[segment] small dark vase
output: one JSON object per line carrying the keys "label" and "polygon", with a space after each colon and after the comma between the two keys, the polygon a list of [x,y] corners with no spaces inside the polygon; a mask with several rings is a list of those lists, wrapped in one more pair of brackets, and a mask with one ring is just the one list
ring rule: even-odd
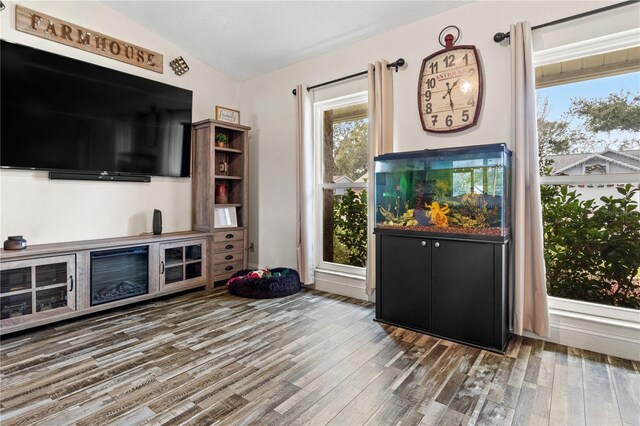
{"label": "small dark vase", "polygon": [[18,250],[27,248],[27,241],[20,235],[18,236],[9,236],[7,240],[4,243],[4,249],[7,250]]}
{"label": "small dark vase", "polygon": [[162,231],[162,214],[160,210],[156,209],[154,209],[153,216],[153,234],[156,235],[161,235]]}

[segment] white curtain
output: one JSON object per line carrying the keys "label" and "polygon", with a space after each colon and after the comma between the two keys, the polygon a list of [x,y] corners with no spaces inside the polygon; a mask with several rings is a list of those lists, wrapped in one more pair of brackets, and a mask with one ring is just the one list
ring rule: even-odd
{"label": "white curtain", "polygon": [[384,60],[368,65],[368,82],[369,154],[368,225],[368,243],[366,289],[367,294],[371,295],[375,290],[375,240],[373,233],[376,209],[374,202],[374,169],[373,158],[378,155],[393,152],[393,104],[392,81],[392,71],[387,68],[388,62]]}
{"label": "white curtain", "polygon": [[514,228],[514,253],[515,273],[513,315],[513,326],[515,334],[521,334],[525,329],[545,338],[549,333],[549,324],[543,246],[543,231],[538,162],[539,158],[538,149],[536,121],[536,99],[531,30],[529,22],[520,22],[510,27],[510,39],[512,74],[512,119],[513,127],[515,191]]}
{"label": "white curtain", "polygon": [[296,89],[297,111],[297,160],[296,164],[297,180],[296,230],[297,266],[301,281],[305,284],[314,284],[313,264],[313,165],[312,102],[311,96],[306,86],[298,85]]}

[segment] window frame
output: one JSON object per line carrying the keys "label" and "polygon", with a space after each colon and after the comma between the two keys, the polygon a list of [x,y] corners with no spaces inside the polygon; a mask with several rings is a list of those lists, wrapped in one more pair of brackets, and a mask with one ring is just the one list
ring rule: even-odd
{"label": "window frame", "polygon": [[[315,220],[314,235],[314,241],[316,245],[315,256],[316,271],[331,271],[351,276],[366,277],[366,267],[359,267],[328,262],[323,259],[323,249],[324,245],[323,236],[323,190],[352,189],[362,189],[369,190],[369,182],[339,183],[323,183],[324,169],[324,112],[329,110],[356,104],[368,103],[368,91],[361,91],[355,93],[321,101],[315,102],[313,106],[314,175],[314,216]],[[369,136],[366,141],[369,143]]]}
{"label": "window frame", "polygon": [[[609,52],[626,48],[639,46],[638,37],[640,29],[633,29],[575,43],[534,52],[533,58],[534,68],[545,65],[564,62],[580,58]],[[631,324],[640,325],[640,310],[570,299],[548,296],[548,304],[551,315],[568,316],[583,315],[594,323],[616,325],[621,321]],[[629,183],[640,186],[640,174],[632,173],[618,173],[620,174],[588,175],[563,175],[539,176],[539,185],[553,185],[610,184]]]}

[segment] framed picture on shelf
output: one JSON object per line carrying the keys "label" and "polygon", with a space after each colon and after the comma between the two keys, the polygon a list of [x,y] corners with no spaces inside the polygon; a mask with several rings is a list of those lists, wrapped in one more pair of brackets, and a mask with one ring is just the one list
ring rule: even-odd
{"label": "framed picture on shelf", "polygon": [[214,228],[227,228],[238,227],[237,222],[236,207],[215,207],[214,212]]}
{"label": "framed picture on shelf", "polygon": [[236,124],[240,124],[240,111],[220,106],[215,106],[215,116],[216,120]]}

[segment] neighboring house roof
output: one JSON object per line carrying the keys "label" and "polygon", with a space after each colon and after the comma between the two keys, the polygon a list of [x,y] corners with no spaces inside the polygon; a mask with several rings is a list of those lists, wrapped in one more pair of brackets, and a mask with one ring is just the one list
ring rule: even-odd
{"label": "neighboring house roof", "polygon": [[[640,171],[640,150],[620,151],[616,151],[611,149],[607,149],[600,153],[590,153],[559,155],[551,155],[546,158],[553,160],[552,167],[553,171],[552,174],[561,174],[575,167],[581,166],[585,162],[596,159],[611,163],[635,171]],[[619,158],[612,158],[616,156]]]}
{"label": "neighboring house roof", "polygon": [[576,164],[593,154],[586,154],[582,153],[580,154],[554,155],[550,155],[545,158],[554,161],[551,165],[554,174],[561,169],[565,169],[567,166]]}
{"label": "neighboring house roof", "polygon": [[640,150],[617,151],[616,151],[612,149],[608,149],[602,152],[603,155],[607,153],[613,153],[613,154],[625,157],[634,161],[636,161],[640,160]]}
{"label": "neighboring house roof", "polygon": [[353,183],[353,181],[348,177],[344,175],[340,176],[333,176],[333,183]]}

